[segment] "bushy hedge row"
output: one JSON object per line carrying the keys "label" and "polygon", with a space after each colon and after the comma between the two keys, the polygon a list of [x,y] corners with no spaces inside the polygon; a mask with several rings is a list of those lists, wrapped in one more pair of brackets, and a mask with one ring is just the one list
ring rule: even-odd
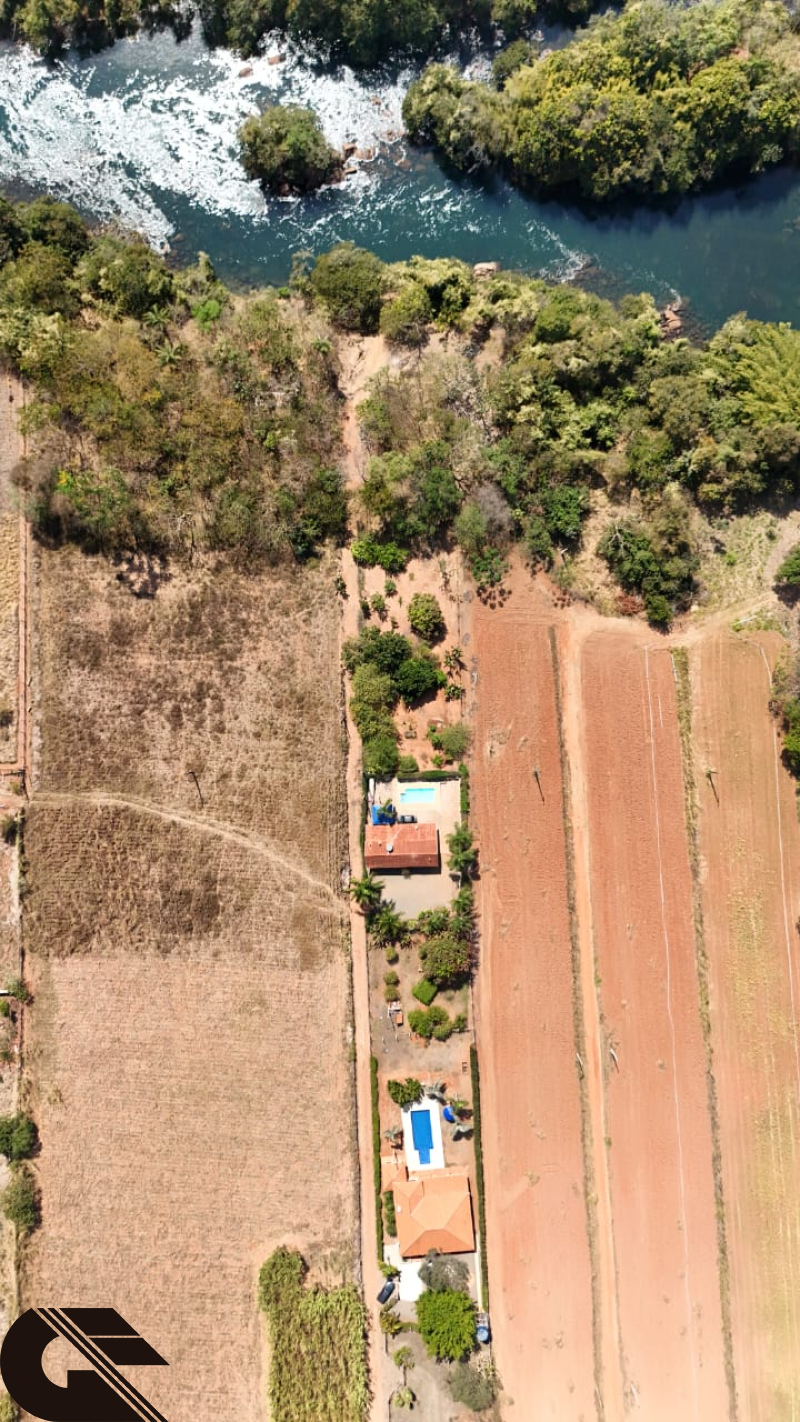
{"label": "bushy hedge row", "polygon": [[371,1055],[370,1062],[373,1168],[376,1215],[376,1233],[377,1255],[379,1263],[383,1263],[384,1253],[383,1215],[382,1210],[381,1145],[381,1133],[380,1129],[378,1059]]}
{"label": "bushy hedge row", "polygon": [[470,1064],[473,1104],[473,1139],[474,1145],[479,1226],[481,1241],[481,1277],[483,1302],[485,1310],[489,1310],[489,1291],[486,1226],[485,1188],[482,1143],[482,1124],[480,1086],[478,1055],[476,1045],[470,1044]]}

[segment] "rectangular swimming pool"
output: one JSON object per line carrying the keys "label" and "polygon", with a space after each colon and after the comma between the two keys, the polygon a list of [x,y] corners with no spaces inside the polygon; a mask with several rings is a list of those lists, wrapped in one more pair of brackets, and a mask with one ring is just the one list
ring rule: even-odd
{"label": "rectangular swimming pool", "polygon": [[436,787],[431,785],[409,785],[401,787],[399,799],[402,804],[419,803],[429,803],[435,800],[436,792]]}
{"label": "rectangular swimming pool", "polygon": [[433,1147],[433,1139],[430,1114],[428,1110],[411,1110],[411,1123],[413,1144],[418,1154],[421,1165],[428,1165]]}

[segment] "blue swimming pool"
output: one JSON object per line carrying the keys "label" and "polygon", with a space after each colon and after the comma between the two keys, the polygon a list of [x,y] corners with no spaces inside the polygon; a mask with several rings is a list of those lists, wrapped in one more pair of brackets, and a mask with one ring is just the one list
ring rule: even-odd
{"label": "blue swimming pool", "polygon": [[433,1146],[433,1139],[430,1114],[427,1110],[411,1111],[411,1126],[413,1143],[419,1157],[420,1165],[428,1165],[430,1161],[430,1156]]}
{"label": "blue swimming pool", "polygon": [[435,799],[436,793],[436,787],[431,785],[409,785],[401,788],[400,793],[400,800],[402,804],[419,803],[430,803]]}

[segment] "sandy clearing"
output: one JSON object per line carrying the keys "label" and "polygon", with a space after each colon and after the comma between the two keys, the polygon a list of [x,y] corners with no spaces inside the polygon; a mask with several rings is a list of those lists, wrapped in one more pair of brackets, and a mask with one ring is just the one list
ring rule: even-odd
{"label": "sandy clearing", "polygon": [[[527,1418],[535,1401],[537,1417],[573,1422],[595,1418],[591,1280],[583,1175],[578,1072],[576,1067],[561,777],[554,677],[546,616],[536,615],[538,596],[533,590],[524,604],[521,596],[500,615],[476,603],[472,616],[473,647],[479,668],[473,761],[474,820],[480,831],[481,964],[478,993],[487,1206],[487,1241],[496,1356],[504,1387],[515,1403],[514,1414]],[[532,771],[539,768],[543,800]]]}
{"label": "sandy clearing", "polygon": [[618,1280],[621,1345],[627,1405],[638,1404],[650,1422],[688,1416],[698,1422],[727,1415],[718,1274],[711,1141],[694,940],[691,875],[686,838],[683,787],[674,677],[669,650],[644,635],[642,641],[608,630],[588,638],[583,649],[583,685],[596,963],[607,1048],[616,1050],[619,1071],[609,1055],[606,1064],[606,1115]]}
{"label": "sandy clearing", "polygon": [[[747,1422],[791,1422],[800,1417],[800,1163],[798,1043],[800,968],[796,923],[800,909],[800,837],[793,783],[781,764],[775,724],[768,710],[771,668],[781,644],[776,636],[737,637],[722,629],[690,650],[700,845],[703,863],[703,904],[710,991],[710,1009],[726,1207],[734,1358],[740,1415]],[[712,769],[716,796],[704,772]]]}

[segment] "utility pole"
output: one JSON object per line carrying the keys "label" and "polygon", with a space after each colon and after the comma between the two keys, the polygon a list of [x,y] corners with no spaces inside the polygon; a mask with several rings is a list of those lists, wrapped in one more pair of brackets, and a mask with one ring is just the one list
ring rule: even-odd
{"label": "utility pole", "polygon": [[544,796],[541,784],[539,767],[537,766],[533,769],[533,774],[537,784],[542,802],[544,802]]}
{"label": "utility pole", "polygon": [[189,771],[189,777],[193,779],[198,795],[201,808],[205,807],[198,777],[196,773],[193,769]]}

